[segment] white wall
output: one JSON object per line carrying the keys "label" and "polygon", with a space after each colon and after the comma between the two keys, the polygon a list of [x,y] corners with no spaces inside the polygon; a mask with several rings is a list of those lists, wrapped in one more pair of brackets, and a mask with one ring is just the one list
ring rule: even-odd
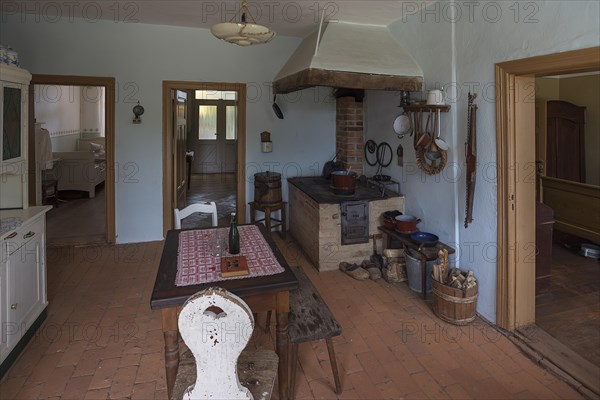
{"label": "white wall", "polygon": [[[366,138],[375,140],[378,144],[384,141],[389,143],[394,153],[394,159],[390,167],[383,171],[401,183],[401,192],[405,197],[405,213],[419,217],[422,221],[419,226],[420,230],[437,234],[443,242],[450,244],[456,242],[455,224],[456,202],[454,191],[454,181],[452,165],[456,164],[458,145],[453,137],[454,109],[447,113],[441,113],[441,136],[450,146],[446,170],[441,175],[429,176],[418,168],[412,136],[405,136],[402,140],[398,139],[393,129],[393,121],[402,112],[398,105],[400,100],[398,92],[368,91],[366,103]],[[401,20],[390,26],[391,33],[423,70],[425,81],[425,91],[421,93],[411,92],[411,100],[425,99],[427,90],[440,88],[453,81],[452,57],[451,24],[444,22],[422,23],[419,18],[409,17],[405,21]],[[404,156],[404,167],[399,167],[397,163],[396,150],[399,143],[403,146]],[[370,174],[375,173],[375,167],[371,167],[366,170]],[[423,115],[423,126],[427,116]]]}
{"label": "white wall", "polygon": [[[325,90],[310,89],[276,99],[286,115],[284,120],[278,120],[272,112],[271,80],[299,43],[301,39],[280,37],[268,44],[244,48],[216,40],[208,30],[104,21],[89,23],[84,20],[63,18],[53,23],[36,22],[34,16],[14,16],[4,17],[0,29],[2,41],[8,43],[19,52],[22,66],[35,74],[49,74],[115,77],[117,81],[116,128],[116,151],[117,173],[116,194],[117,242],[122,243],[162,239],[162,80],[246,83],[248,88],[247,109],[247,199],[253,199],[253,173],[268,168],[295,176],[296,163],[302,175],[310,174],[316,163],[322,163],[334,153],[335,141],[334,105],[325,94]],[[273,153],[260,153],[259,132],[271,131],[274,149]],[[132,109],[138,100],[145,109],[142,124],[134,125]]]}
{"label": "white wall", "polygon": [[[423,70],[428,90],[438,83],[446,85],[452,110],[442,121],[442,135],[451,145],[449,156],[456,168],[443,174],[439,182],[414,172],[412,142],[406,138],[402,141],[405,152],[405,168],[390,168],[392,177],[402,180],[402,191],[406,196],[406,210],[424,219],[420,228],[438,233],[442,240],[455,241],[458,252],[455,262],[462,268],[473,269],[479,281],[478,313],[494,323],[496,319],[496,246],[497,242],[496,233],[496,156],[494,84],[494,65],[498,62],[595,46],[600,43],[600,28],[598,21],[600,1],[474,2],[449,1],[432,3],[425,9],[399,20],[390,26],[390,30],[414,57]],[[478,92],[477,154],[478,162],[473,223],[466,230],[463,226],[465,203],[464,143],[466,139],[467,92]],[[391,93],[370,92],[368,97],[367,136],[376,140],[389,140],[394,150],[398,143],[391,128],[393,119],[398,113],[398,96]]]}
{"label": "white wall", "polygon": [[45,123],[41,126],[50,132],[53,151],[76,151],[76,142],[79,137],[81,123],[80,122],[81,94],[79,87],[68,86],[48,85],[34,85],[34,99],[35,115],[36,121]]}
{"label": "white wall", "polygon": [[105,136],[104,124],[105,122],[105,109],[104,105],[105,101],[105,87],[81,87],[81,111],[80,116],[81,132],[92,133],[99,133],[100,136]]}

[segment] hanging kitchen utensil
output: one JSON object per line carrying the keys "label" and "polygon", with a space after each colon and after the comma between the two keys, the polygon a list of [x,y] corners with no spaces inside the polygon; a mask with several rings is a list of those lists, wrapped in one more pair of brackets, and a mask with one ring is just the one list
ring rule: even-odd
{"label": "hanging kitchen utensil", "polygon": [[466,229],[473,219],[472,215],[473,209],[476,172],[476,114],[477,106],[473,103],[478,94],[474,94],[468,93],[468,107],[467,126],[468,134],[465,146],[467,168],[466,175],[466,210],[464,226]]}
{"label": "hanging kitchen utensil", "polygon": [[[425,155],[426,158],[432,161],[439,159],[441,155],[437,146],[435,140],[432,140],[426,150]],[[437,133],[436,132],[439,127],[439,111],[438,109],[438,113],[435,114],[434,123],[434,129],[432,133],[432,137],[436,137]]]}
{"label": "hanging kitchen utensil", "polygon": [[415,118],[414,129],[413,148],[417,149],[417,143],[420,137],[422,129],[422,108],[417,115],[417,113],[414,114]]}
{"label": "hanging kitchen utensil", "polygon": [[284,119],[283,113],[282,112],[279,106],[277,105],[276,100],[276,95],[274,95],[272,108],[276,116],[280,119]]}
{"label": "hanging kitchen utensil", "polygon": [[397,155],[397,165],[403,167],[403,148],[401,144],[399,144],[396,151]]}
{"label": "hanging kitchen utensil", "polygon": [[427,147],[432,140],[431,134],[432,132],[432,127],[429,123],[433,123],[432,116],[432,111],[430,110],[428,115],[424,133],[421,136],[417,142],[417,147]]}
{"label": "hanging kitchen utensil", "polygon": [[417,164],[421,170],[422,170],[428,175],[435,175],[440,173],[444,168],[446,164],[447,160],[447,152],[443,150],[439,150],[440,157],[436,160],[430,160],[426,155],[426,148],[420,146],[416,151],[416,156]]}
{"label": "hanging kitchen utensil", "polygon": [[377,150],[377,143],[370,139],[365,142],[364,151],[365,160],[369,166],[373,166],[377,165],[377,155],[375,154]]}
{"label": "hanging kitchen utensil", "polygon": [[410,133],[412,129],[412,125],[410,115],[405,111],[395,119],[393,124],[393,128],[399,139],[402,139],[405,135]]}
{"label": "hanging kitchen utensil", "polygon": [[440,137],[441,133],[440,124],[441,124],[440,119],[441,121],[441,111],[438,107],[437,112],[438,116],[437,123],[437,136],[435,140],[435,143],[438,148],[442,150],[446,151],[449,149],[449,145]]}

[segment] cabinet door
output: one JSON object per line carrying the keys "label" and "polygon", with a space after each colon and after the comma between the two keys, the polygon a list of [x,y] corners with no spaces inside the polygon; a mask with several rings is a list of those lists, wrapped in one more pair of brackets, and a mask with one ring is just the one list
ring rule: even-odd
{"label": "cabinet door", "polygon": [[31,325],[41,302],[40,277],[39,271],[41,266],[40,259],[40,240],[30,240],[9,256],[7,268],[8,297],[7,312],[7,324],[5,333],[8,347],[11,348],[21,337]]}
{"label": "cabinet door", "polygon": [[22,137],[24,128],[22,122],[24,107],[23,109],[24,97],[21,85],[16,85],[5,83],[2,88],[2,161],[15,160],[23,157],[23,142]]}
{"label": "cabinet door", "polygon": [[1,262],[0,265],[0,321],[1,325],[0,338],[0,363],[4,360],[8,354],[8,349],[6,337],[7,317],[8,306],[7,305],[7,293],[6,266],[6,262]]}

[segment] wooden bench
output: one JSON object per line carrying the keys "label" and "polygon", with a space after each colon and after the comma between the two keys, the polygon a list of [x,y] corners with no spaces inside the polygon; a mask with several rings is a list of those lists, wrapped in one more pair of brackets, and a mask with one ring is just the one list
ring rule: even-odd
{"label": "wooden bench", "polygon": [[290,398],[294,400],[296,370],[298,362],[298,344],[321,339],[325,339],[328,351],[335,384],[335,393],[339,395],[342,391],[332,338],[340,335],[342,331],[341,327],[311,281],[301,268],[297,267],[291,268],[299,283],[299,288],[290,292],[290,312],[288,330],[291,345],[291,363],[292,369],[290,379]]}

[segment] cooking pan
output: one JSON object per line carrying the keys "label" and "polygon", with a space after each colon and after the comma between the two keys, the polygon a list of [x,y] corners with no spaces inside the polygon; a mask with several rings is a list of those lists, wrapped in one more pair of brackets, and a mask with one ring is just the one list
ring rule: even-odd
{"label": "cooking pan", "polygon": [[423,232],[418,232],[411,234],[410,237],[412,240],[425,247],[430,247],[435,246],[438,242],[439,239],[438,236],[431,233]]}
{"label": "cooking pan", "polygon": [[272,107],[275,114],[279,119],[284,119],[283,113],[282,112],[279,106],[277,105],[276,100],[276,95],[274,95],[273,103]]}

